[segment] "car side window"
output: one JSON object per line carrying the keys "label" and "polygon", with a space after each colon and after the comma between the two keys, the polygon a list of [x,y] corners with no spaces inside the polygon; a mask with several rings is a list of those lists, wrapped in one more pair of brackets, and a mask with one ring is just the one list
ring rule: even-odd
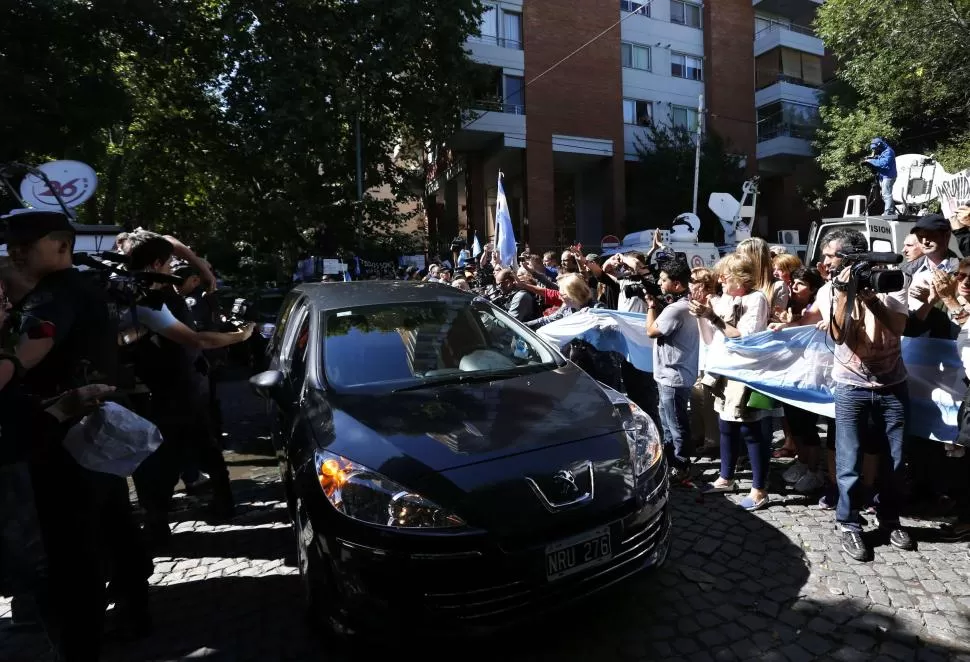
{"label": "car side window", "polygon": [[306,374],[307,362],[309,350],[310,322],[310,315],[304,314],[293,343],[290,349],[287,362],[289,365],[288,371],[289,377],[294,386],[302,385]]}

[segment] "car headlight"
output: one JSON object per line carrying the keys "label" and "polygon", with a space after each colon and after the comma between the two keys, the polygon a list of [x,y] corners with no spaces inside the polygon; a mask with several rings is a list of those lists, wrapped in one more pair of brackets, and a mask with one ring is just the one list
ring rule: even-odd
{"label": "car headlight", "polygon": [[628,404],[629,410],[629,415],[624,416],[623,428],[626,433],[632,456],[634,462],[635,474],[638,477],[659,462],[663,455],[662,443],[657,429],[651,418],[637,405],[631,402]]}
{"label": "car headlight", "polygon": [[371,469],[328,451],[316,451],[314,460],[316,472],[320,485],[329,501],[337,511],[351,518],[368,523],[387,527],[411,529],[452,528],[465,526],[465,522],[457,516],[418,494],[412,492]]}

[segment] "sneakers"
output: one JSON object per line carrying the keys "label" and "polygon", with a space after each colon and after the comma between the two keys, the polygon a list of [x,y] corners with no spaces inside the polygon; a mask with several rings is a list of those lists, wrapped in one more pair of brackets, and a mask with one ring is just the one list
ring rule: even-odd
{"label": "sneakers", "polygon": [[871,560],[871,551],[866,544],[861,531],[854,529],[843,529],[841,535],[841,544],[843,551],[856,561],[865,562]]}
{"label": "sneakers", "polygon": [[809,468],[807,464],[795,461],[782,475],[783,480],[788,484],[796,484],[805,474],[809,472]]}
{"label": "sneakers", "polygon": [[833,510],[837,507],[838,499],[838,495],[837,491],[832,490],[823,495],[820,499],[818,503],[819,508],[823,510]]}
{"label": "sneakers", "polygon": [[796,492],[807,494],[815,492],[822,488],[825,484],[825,480],[823,474],[817,471],[806,471],[795,483],[793,487]]}
{"label": "sneakers", "polygon": [[909,551],[915,550],[916,546],[915,542],[907,531],[897,526],[891,530],[889,537],[890,544],[900,550]]}
{"label": "sneakers", "polygon": [[951,525],[944,525],[940,527],[939,540],[946,542],[960,542],[970,540],[970,523],[964,522],[958,522]]}

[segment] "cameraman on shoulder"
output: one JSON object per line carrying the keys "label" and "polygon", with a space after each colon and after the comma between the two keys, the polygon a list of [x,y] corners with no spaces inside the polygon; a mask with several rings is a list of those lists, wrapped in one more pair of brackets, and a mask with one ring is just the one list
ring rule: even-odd
{"label": "cameraman on shoulder", "polygon": [[[251,323],[234,332],[194,331],[192,316],[184,300],[171,284],[155,283],[148,298],[136,307],[136,322],[149,330],[152,334],[139,342],[136,351],[137,372],[152,392],[150,419],[160,428],[164,444],[135,472],[139,498],[146,513],[146,527],[151,538],[162,541],[169,537],[168,513],[172,494],[183,464],[195,459],[209,475],[213,488],[210,516],[217,521],[232,517],[234,506],[228,470],[220,448],[207,424],[209,401],[207,377],[198,368],[203,364],[202,351],[220,348],[248,340],[254,330]],[[149,232],[139,232],[130,237],[129,271],[170,274],[174,247],[167,238]]]}
{"label": "cameraman on shoulder", "polygon": [[[864,449],[862,436],[868,433],[884,437],[888,442],[879,476],[877,515],[880,530],[889,533],[889,542],[898,549],[911,550],[915,548],[912,538],[901,526],[899,519],[905,485],[903,451],[906,421],[909,409],[907,374],[901,355],[901,338],[908,319],[904,293],[878,294],[858,282],[858,271],[854,265],[843,262],[841,272],[832,279],[834,307],[830,328],[836,347],[832,374],[836,412],[836,465],[839,494],[836,516],[842,531],[842,549],[857,561],[871,560],[871,550],[863,538],[860,511],[864,505],[860,473]],[[864,235],[855,231],[846,231],[842,247],[844,253],[862,253],[868,248]]]}
{"label": "cameraman on shoulder", "polygon": [[[36,437],[29,456],[39,522],[47,557],[56,624],[51,640],[64,660],[97,660],[103,635],[106,604],[116,602],[118,615],[129,629],[129,634],[143,635],[152,627],[148,610],[148,578],[152,573],[152,564],[143,547],[131,510],[126,479],[80,467],[62,446],[66,426],[51,438]],[[13,378],[20,376],[25,392],[37,399],[48,399],[94,383],[114,384],[118,365],[117,327],[111,316],[105,291],[73,267],[74,228],[64,213],[24,209],[7,216],[6,239],[11,259],[26,280],[37,284],[20,303],[20,338],[15,351],[18,370],[0,373],[0,388],[6,388]],[[105,579],[111,579],[106,592]]]}

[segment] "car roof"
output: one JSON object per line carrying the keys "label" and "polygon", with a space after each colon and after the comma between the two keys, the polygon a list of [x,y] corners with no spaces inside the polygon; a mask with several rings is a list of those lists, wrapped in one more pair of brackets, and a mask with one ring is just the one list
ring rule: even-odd
{"label": "car roof", "polygon": [[445,298],[461,301],[471,300],[473,296],[452,286],[438,283],[408,281],[375,280],[343,282],[302,284],[293,290],[304,295],[313,307],[321,311],[391,303],[416,303],[440,301]]}

